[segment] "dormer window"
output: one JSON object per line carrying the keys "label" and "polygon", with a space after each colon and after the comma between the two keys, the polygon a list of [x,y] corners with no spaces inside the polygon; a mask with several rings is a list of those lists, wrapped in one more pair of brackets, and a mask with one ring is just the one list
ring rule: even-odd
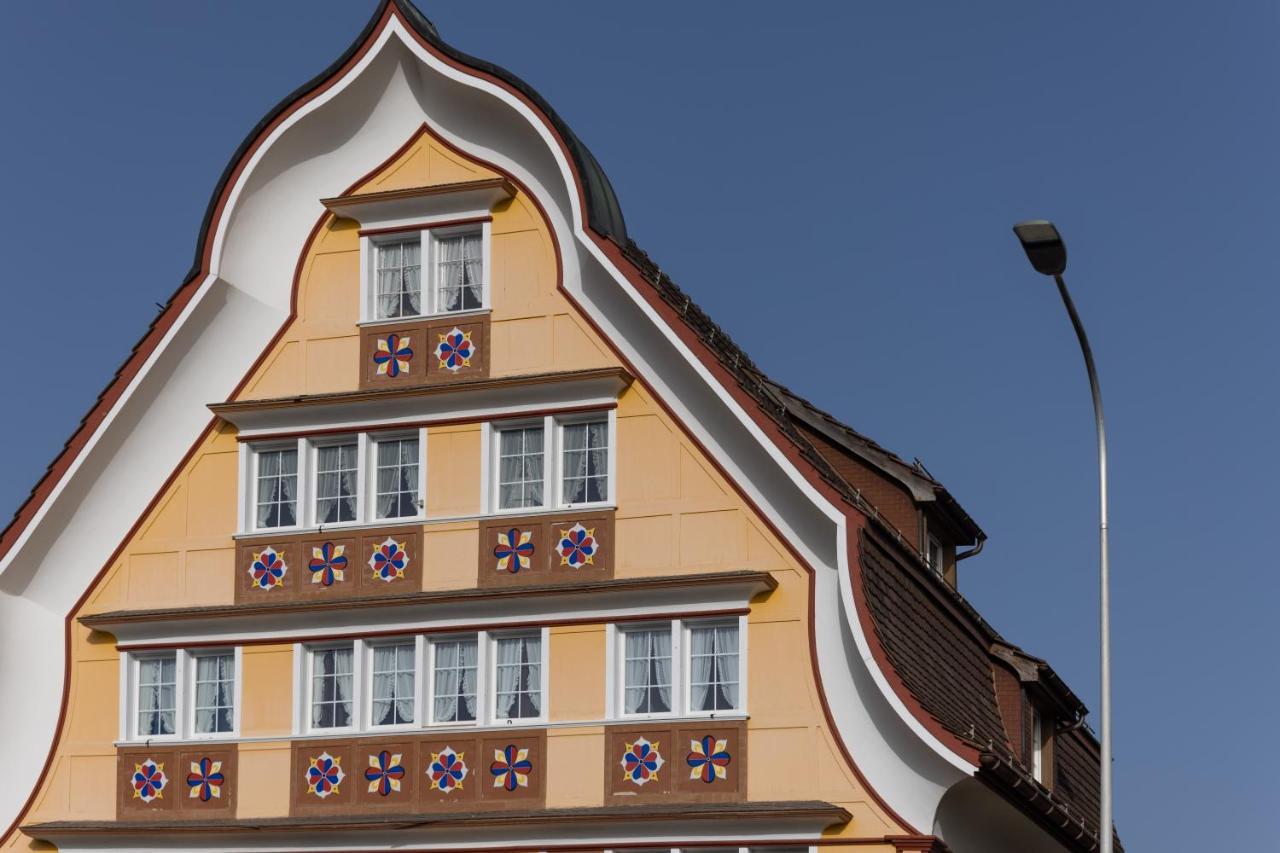
{"label": "dormer window", "polygon": [[389,234],[366,234],[368,274],[367,314],[373,322],[478,311],[487,307],[487,255],[489,223],[484,221],[408,231],[397,230]]}
{"label": "dormer window", "polygon": [[930,568],[941,577],[944,573],[944,550],[939,540],[929,535],[927,545],[927,558]]}
{"label": "dormer window", "polygon": [[1038,782],[1045,784],[1043,755],[1044,749],[1043,724],[1041,715],[1037,709],[1033,708],[1031,712],[1032,721],[1030,767],[1034,779]]}

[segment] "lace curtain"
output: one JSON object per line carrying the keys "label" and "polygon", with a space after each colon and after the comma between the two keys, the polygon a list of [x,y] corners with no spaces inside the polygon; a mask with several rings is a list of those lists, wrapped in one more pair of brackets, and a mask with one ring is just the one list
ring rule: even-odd
{"label": "lace curtain", "polygon": [[377,250],[377,315],[380,319],[407,316],[415,316],[421,313],[420,261],[421,249],[420,240],[378,245]]}
{"label": "lace curtain", "polygon": [[694,710],[724,710],[738,708],[738,626],[695,627],[691,632],[690,667],[690,704]]}
{"label": "lace curtain", "polygon": [[258,473],[257,517],[258,528],[290,526],[296,523],[295,517],[297,474],[297,450],[263,451],[258,456]]}
{"label": "lace curtain", "polygon": [[357,464],[357,444],[318,447],[317,514],[319,523],[330,523],[355,520],[358,489]]}
{"label": "lace curtain", "polygon": [[496,715],[500,718],[516,718],[535,717],[540,714],[540,665],[541,657],[539,637],[517,637],[500,639],[497,645],[497,659],[496,672],[497,678]]}
{"label": "lace curtain", "polygon": [[414,647],[409,645],[375,647],[373,657],[373,721],[375,725],[394,725],[414,722]]}
{"label": "lace curtain", "polygon": [[172,657],[143,659],[139,662],[138,735],[173,735],[176,730],[176,659]]}
{"label": "lace curtain", "polygon": [[504,430],[500,433],[499,504],[500,508],[511,508],[541,506],[543,501],[543,429],[539,427]]}
{"label": "lace curtain", "polygon": [[417,516],[418,508],[416,504],[418,489],[418,443],[416,439],[381,441],[377,446],[377,517],[382,518]]}
{"label": "lace curtain", "polygon": [[608,442],[608,427],[606,421],[580,424],[569,424],[564,427],[564,499],[570,503],[595,502],[607,500]]}
{"label": "lace curtain", "polygon": [[476,719],[476,687],[477,643],[473,640],[468,641],[440,643],[435,646],[434,722],[453,722],[472,721]]}
{"label": "lace curtain", "polygon": [[198,733],[230,732],[234,727],[232,717],[233,709],[234,655],[205,655],[196,659],[195,728]]}
{"label": "lace curtain", "polygon": [[437,311],[475,310],[482,307],[482,238],[478,233],[443,238],[438,241],[439,263],[439,286]]}
{"label": "lace curtain", "polygon": [[625,635],[625,713],[663,713],[671,710],[671,632],[667,631],[628,631]]}
{"label": "lace curtain", "polygon": [[330,649],[316,652],[314,659],[312,698],[312,725],[319,728],[332,727],[343,727],[350,724],[352,711],[352,649]]}

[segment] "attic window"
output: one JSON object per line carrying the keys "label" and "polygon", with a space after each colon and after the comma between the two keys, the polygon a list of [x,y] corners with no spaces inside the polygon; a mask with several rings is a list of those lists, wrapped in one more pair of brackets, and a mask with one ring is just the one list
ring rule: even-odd
{"label": "attic window", "polygon": [[418,231],[366,236],[363,241],[367,283],[365,302],[367,315],[373,322],[484,310],[488,305],[489,222],[485,221],[447,227],[428,228]]}
{"label": "attic window", "polygon": [[929,536],[927,546],[927,561],[931,569],[940,576],[944,574],[944,551],[940,542],[934,536]]}
{"label": "attic window", "polygon": [[1040,712],[1033,708],[1031,714],[1031,744],[1030,767],[1033,777],[1038,782],[1045,784],[1043,755],[1044,749],[1043,724]]}

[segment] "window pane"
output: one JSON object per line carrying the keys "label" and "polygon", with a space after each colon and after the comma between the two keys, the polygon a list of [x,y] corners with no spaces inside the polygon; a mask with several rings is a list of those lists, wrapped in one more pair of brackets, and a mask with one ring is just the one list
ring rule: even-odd
{"label": "window pane", "polygon": [[690,631],[690,708],[695,711],[733,710],[739,707],[739,690],[738,629],[736,625],[697,626]]}
{"label": "window pane", "polygon": [[351,647],[317,650],[312,652],[312,677],[311,716],[313,728],[339,728],[351,725],[352,713],[352,693],[353,683],[352,666],[353,652]]}
{"label": "window pane", "polygon": [[374,647],[373,652],[372,679],[372,713],[371,724],[375,726],[396,725],[413,723],[415,719],[415,648],[413,643]]}
{"label": "window pane", "polygon": [[543,428],[539,426],[502,430],[499,434],[499,458],[498,462],[499,494],[499,509],[515,508],[538,507],[543,505]]}
{"label": "window pane", "polygon": [[470,722],[476,720],[477,640],[473,637],[465,639],[433,642],[433,722],[439,723],[456,722]]}
{"label": "window pane", "polygon": [[356,521],[358,481],[357,443],[326,446],[317,448],[316,501],[317,521],[322,524]]}
{"label": "window pane", "polygon": [[137,736],[172,735],[176,733],[176,653],[167,655],[144,658],[138,662],[137,705]]}
{"label": "window pane", "polygon": [[563,426],[563,473],[562,490],[564,502],[569,503],[602,502],[608,499],[608,421],[595,422],[567,424]]}
{"label": "window pane", "polygon": [[377,319],[384,319],[421,314],[420,261],[421,244],[418,238],[405,241],[379,244],[376,249],[375,272],[375,311]]}
{"label": "window pane", "polygon": [[441,312],[475,310],[483,306],[482,238],[479,233],[438,238],[437,247],[436,297],[437,301],[436,309]]}
{"label": "window pane", "polygon": [[260,528],[270,528],[296,525],[297,449],[270,450],[257,452],[257,468],[256,524]]}
{"label": "window pane", "polygon": [[419,494],[419,462],[418,439],[381,440],[377,445],[376,497],[375,501],[377,518],[411,517],[419,514],[418,500]]}
{"label": "window pane", "polygon": [[624,637],[624,711],[629,714],[665,713],[671,711],[671,631],[669,627],[625,631]]}
{"label": "window pane", "polygon": [[500,638],[496,645],[495,680],[495,715],[499,718],[519,718],[538,717],[541,712],[541,648],[540,635]]}
{"label": "window pane", "polygon": [[201,734],[231,732],[234,727],[234,697],[235,663],[234,654],[202,655],[195,658],[194,699],[194,731]]}

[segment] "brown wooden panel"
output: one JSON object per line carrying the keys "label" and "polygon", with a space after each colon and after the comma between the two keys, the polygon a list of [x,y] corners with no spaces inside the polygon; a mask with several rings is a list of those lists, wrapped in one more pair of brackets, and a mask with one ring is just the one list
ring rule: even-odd
{"label": "brown wooden panel", "polygon": [[545,731],[533,732],[513,732],[501,737],[487,737],[482,740],[478,765],[484,770],[484,782],[478,786],[479,798],[487,808],[508,806],[524,808],[535,808],[545,800]]}
{"label": "brown wooden panel", "polygon": [[308,600],[319,598],[340,598],[355,594],[357,587],[357,576],[361,570],[359,540],[355,535],[336,535],[332,536],[308,536],[302,539],[300,545],[300,567],[293,592],[296,598]]}
{"label": "brown wooden panel", "polygon": [[403,527],[363,531],[361,537],[360,564],[357,568],[358,581],[357,588],[359,593],[366,595],[386,595],[401,592],[414,592],[422,589],[422,527],[408,528]]}
{"label": "brown wooden panel", "polygon": [[292,746],[291,777],[291,814],[349,812],[355,800],[354,792],[363,782],[363,767],[357,767],[354,760],[355,751],[350,740],[295,742]]}
{"label": "brown wooden panel", "polygon": [[312,532],[272,537],[258,537],[237,546],[236,604],[348,599],[359,596],[386,595],[421,591],[421,565],[422,530],[420,523],[363,530],[334,530],[320,534]]}
{"label": "brown wooden panel", "polygon": [[353,758],[353,811],[365,811],[375,808],[388,808],[408,811],[416,801],[420,778],[417,772],[416,745],[411,735],[402,739],[369,741],[354,741],[351,747]]}
{"label": "brown wooden panel", "polygon": [[612,579],[614,572],[614,512],[609,510],[586,513],[568,513],[549,516],[507,517],[483,521],[480,526],[477,585],[483,587],[546,583],[550,581],[584,581],[592,579]]}
{"label": "brown wooden panel", "polygon": [[706,725],[683,725],[676,729],[674,746],[678,749],[680,772],[676,773],[673,780],[675,793],[687,798],[704,801],[735,800],[745,798],[746,778],[746,729],[744,723],[726,723],[710,720]]}
{"label": "brown wooden panel", "polygon": [[435,384],[467,379],[486,378],[489,374],[489,314],[434,320],[427,324],[425,332],[425,345],[428,350],[426,362],[426,377],[428,383]]}
{"label": "brown wooden panel", "polygon": [[179,752],[174,772],[181,784],[174,791],[180,800],[179,809],[186,816],[203,818],[235,817],[238,783],[238,749],[233,745],[223,745],[200,748],[188,745]]}
{"label": "brown wooden panel", "polygon": [[418,767],[423,779],[419,802],[424,810],[473,809],[481,788],[487,780],[486,773],[488,765],[484,763],[479,738],[465,734],[460,736],[444,736],[420,741],[418,747]]}
{"label": "brown wooden panel", "polygon": [[610,805],[654,799],[668,799],[673,788],[673,776],[681,771],[683,764],[683,754],[678,754],[674,727],[657,722],[633,726],[609,727],[606,737],[605,768],[605,804]]}
{"label": "brown wooden panel", "polygon": [[185,795],[183,780],[186,775],[180,771],[177,748],[131,748],[117,750],[117,814],[120,819],[131,820],[154,818],[173,819],[179,807],[181,797]]}
{"label": "brown wooden panel", "polygon": [[236,602],[275,602],[294,599],[299,585],[306,582],[307,570],[301,564],[301,551],[298,536],[281,536],[256,540],[252,543],[242,543],[237,547],[236,572],[238,580],[236,584]]}
{"label": "brown wooden panel", "polygon": [[424,384],[426,375],[426,365],[431,354],[426,338],[426,327],[424,323],[411,323],[382,326],[362,332],[360,352],[362,367],[360,372],[361,388]]}

